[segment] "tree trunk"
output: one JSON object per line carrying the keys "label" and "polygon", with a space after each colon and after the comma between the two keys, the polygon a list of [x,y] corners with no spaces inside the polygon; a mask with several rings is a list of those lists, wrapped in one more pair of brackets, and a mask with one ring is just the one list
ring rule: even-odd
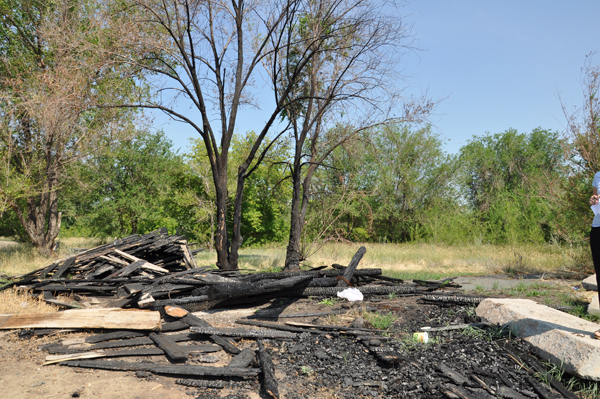
{"label": "tree trunk", "polygon": [[222,270],[234,270],[235,268],[232,269],[229,260],[229,240],[226,223],[227,205],[227,168],[220,167],[218,171],[213,171],[215,185],[216,195],[217,221],[215,236],[215,249],[217,253],[217,267]]}
{"label": "tree trunk", "polygon": [[230,267],[233,269],[238,269],[239,249],[243,242],[243,238],[241,234],[241,224],[242,210],[243,194],[245,179],[245,175],[248,167],[244,164],[239,166],[238,172],[236,193],[234,205],[233,222],[233,227],[231,245],[229,257]]}
{"label": "tree trunk", "polygon": [[301,180],[300,165],[298,162],[298,169],[293,174],[293,185],[292,206],[290,230],[290,235],[286,255],[284,271],[298,270],[300,261],[303,257],[301,253],[301,239],[310,197],[310,187],[314,173],[316,169],[316,165],[312,162],[303,181]]}
{"label": "tree trunk", "polygon": [[12,203],[11,205],[21,224],[27,233],[33,245],[41,254],[46,256],[50,255],[61,226],[62,213],[58,211],[58,195],[56,190],[57,178],[50,178],[47,182],[47,187],[45,191],[38,196],[27,198],[27,216],[23,211],[16,203]]}

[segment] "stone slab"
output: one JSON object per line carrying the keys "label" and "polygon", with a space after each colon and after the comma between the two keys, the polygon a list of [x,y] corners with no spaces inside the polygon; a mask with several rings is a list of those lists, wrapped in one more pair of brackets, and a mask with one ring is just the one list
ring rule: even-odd
{"label": "stone slab", "polygon": [[590,304],[588,306],[587,310],[589,314],[596,315],[600,316],[600,312],[599,299],[598,295],[594,295],[591,300]]}
{"label": "stone slab", "polygon": [[476,311],[477,315],[490,323],[508,326],[514,334],[532,344],[534,352],[543,358],[550,361],[568,373],[587,379],[600,381],[600,340],[592,338],[594,331],[600,329],[600,325],[579,318],[526,299],[501,299],[489,298],[481,302]]}
{"label": "stone slab", "polygon": [[598,291],[597,281],[596,276],[596,274],[593,274],[582,281],[582,285],[584,289],[592,291]]}

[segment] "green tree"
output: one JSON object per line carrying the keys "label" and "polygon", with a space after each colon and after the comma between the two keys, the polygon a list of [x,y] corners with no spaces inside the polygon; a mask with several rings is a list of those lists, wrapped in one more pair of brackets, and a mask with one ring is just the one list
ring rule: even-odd
{"label": "green tree", "polygon": [[[189,227],[182,224],[183,219],[189,216],[189,211],[181,209],[194,204],[186,204],[185,198],[189,196],[190,186],[185,184],[189,171],[184,163],[183,158],[172,150],[172,143],[160,132],[155,133],[141,132],[133,138],[111,146],[102,153],[90,157],[78,166],[79,170],[78,189],[79,199],[73,206],[77,220],[72,228],[87,229],[94,235],[109,236],[119,236],[149,232],[164,226],[175,232],[176,228]],[[70,198],[78,198],[72,194]]]}
{"label": "green tree", "polygon": [[[460,151],[461,176],[460,181],[468,204],[477,215],[478,223],[484,226],[489,241],[504,243],[529,242],[541,242],[549,240],[557,234],[557,226],[558,208],[552,198],[560,198],[563,194],[561,190],[556,189],[556,182],[564,181],[565,176],[564,171],[565,162],[563,150],[564,142],[560,140],[557,132],[537,128],[528,134],[522,134],[513,129],[498,134],[475,137]],[[555,189],[552,193],[547,188],[551,186]]]}
{"label": "green tree", "polygon": [[[267,141],[262,145],[272,147],[260,164],[246,180],[244,198],[242,204],[241,232],[244,238],[244,245],[259,245],[271,242],[281,242],[288,231],[287,215],[290,192],[289,185],[284,182],[289,149],[285,142],[273,143]],[[202,140],[192,140],[193,146],[188,158],[188,162],[193,171],[203,183],[206,195],[203,199],[198,199],[199,211],[203,215],[202,220],[211,222],[211,232],[214,232],[214,215],[216,211],[213,194],[212,180],[210,174],[210,166]],[[229,193],[234,193],[234,172],[240,164],[244,162],[256,138],[256,133],[250,132],[243,136],[233,136],[230,153],[231,177],[228,181],[230,185]],[[227,223],[231,226],[233,222],[233,207],[234,197],[230,195],[228,201]]]}
{"label": "green tree", "polygon": [[108,49],[113,39],[113,32],[106,27],[105,21],[96,19],[99,5],[93,2],[26,0],[0,0],[0,135],[0,178],[0,211],[12,211],[32,243],[42,253],[50,253],[60,229],[62,215],[59,208],[59,191],[68,178],[67,166],[100,147],[125,135],[130,121],[126,112],[98,107],[107,100],[128,95],[135,82],[123,74],[121,68],[112,62],[110,51],[94,52],[98,45]]}

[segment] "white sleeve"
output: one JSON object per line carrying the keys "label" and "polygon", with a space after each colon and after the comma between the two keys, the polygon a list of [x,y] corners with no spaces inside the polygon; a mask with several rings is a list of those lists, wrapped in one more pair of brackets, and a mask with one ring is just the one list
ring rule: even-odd
{"label": "white sleeve", "polygon": [[598,188],[599,188],[600,184],[600,172],[597,172],[594,176],[592,184],[593,187]]}

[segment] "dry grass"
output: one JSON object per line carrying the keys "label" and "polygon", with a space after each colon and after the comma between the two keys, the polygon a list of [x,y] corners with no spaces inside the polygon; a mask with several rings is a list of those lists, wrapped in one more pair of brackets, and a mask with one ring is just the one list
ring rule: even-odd
{"label": "dry grass", "polygon": [[[511,246],[489,245],[474,245],[452,246],[416,243],[418,244],[327,244],[304,263],[309,266],[331,265],[332,263],[347,264],[361,245],[365,245],[367,251],[360,264],[362,268],[374,267],[383,269],[385,274],[407,279],[416,278],[437,278],[464,275],[489,275],[516,272],[526,273],[559,272],[576,268],[576,260],[588,248],[568,248],[555,245],[531,245]],[[245,249],[240,252],[240,268],[258,270],[277,270],[283,266],[285,258],[285,246],[278,246],[264,249]],[[216,252],[200,253],[197,258],[200,265],[214,265],[216,261]]]}
{"label": "dry grass", "polygon": [[16,243],[8,240],[0,240],[0,272],[9,276],[15,276],[27,273],[38,269],[47,265],[60,258],[73,254],[75,249],[80,248],[92,248],[105,242],[91,238],[65,238],[60,240],[59,248],[56,255],[49,257],[41,256],[35,248],[29,244]]}
{"label": "dry grass", "polygon": [[41,299],[34,298],[27,293],[26,291],[14,289],[9,289],[0,293],[0,314],[26,314],[49,313],[57,312],[58,308],[55,306],[49,305]]}

